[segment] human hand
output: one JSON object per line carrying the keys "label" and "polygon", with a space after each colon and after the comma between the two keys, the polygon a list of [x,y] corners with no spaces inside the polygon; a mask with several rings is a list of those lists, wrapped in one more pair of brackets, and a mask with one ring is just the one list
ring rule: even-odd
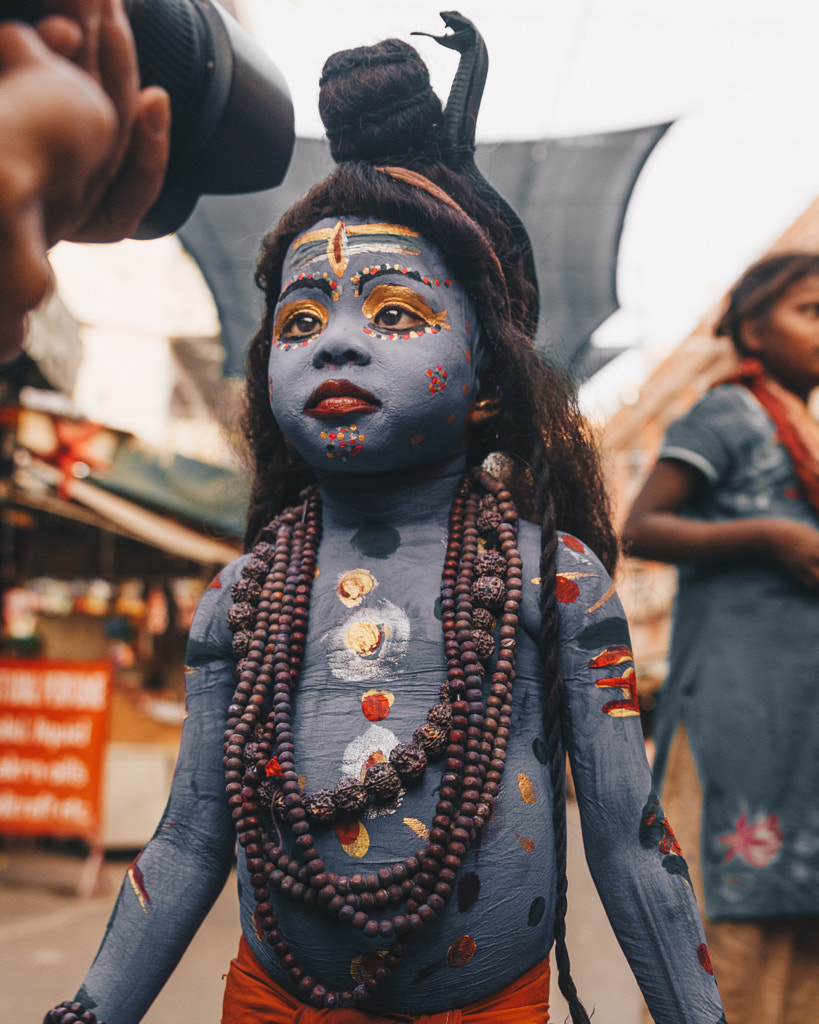
{"label": "human hand", "polygon": [[[52,203],[48,226],[50,238],[82,242],[108,242],[131,236],[145,213],[160,194],[168,161],[170,138],[170,101],[165,91],[157,86],[140,89],[136,52],[130,26],[121,0],[42,0],[48,16],[37,24],[37,31],[55,52],[70,57],[75,66],[83,69],[105,92],[115,111],[116,127],[106,158],[87,179],[84,192],[73,209]],[[81,37],[73,40],[65,34],[67,26],[79,26]]]}
{"label": "human hand", "polygon": [[45,252],[60,238],[75,241],[114,241],[131,234],[161,190],[168,155],[170,110],[167,95],[157,87],[140,91],[133,42],[120,0],[46,0],[50,14],[34,28],[15,22],[0,22],[0,361],[14,357],[23,342],[25,313],[43,299],[51,278]]}
{"label": "human hand", "polygon": [[819,590],[819,530],[805,524],[783,519],[760,520],[764,524],[765,538],[765,546],[770,557],[805,587],[812,590]]}

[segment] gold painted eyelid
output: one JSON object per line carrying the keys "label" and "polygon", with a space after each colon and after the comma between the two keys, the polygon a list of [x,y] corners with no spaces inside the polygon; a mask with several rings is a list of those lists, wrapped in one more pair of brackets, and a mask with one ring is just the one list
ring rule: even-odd
{"label": "gold painted eyelid", "polygon": [[321,329],[326,328],[329,318],[329,313],[326,307],[316,300],[306,298],[296,300],[286,304],[277,311],[273,331],[274,340],[280,337],[288,321],[299,315],[308,315],[313,316],[321,323]]}
{"label": "gold painted eyelid", "polygon": [[410,288],[404,286],[387,284],[381,284],[375,286],[365,298],[362,304],[362,312],[371,322],[384,309],[393,306],[405,307],[428,324],[437,323],[446,319],[446,310],[436,313],[421,294]]}

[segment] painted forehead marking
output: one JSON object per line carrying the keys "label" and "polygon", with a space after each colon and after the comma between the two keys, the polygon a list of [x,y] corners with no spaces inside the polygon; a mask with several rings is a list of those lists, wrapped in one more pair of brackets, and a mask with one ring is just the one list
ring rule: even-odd
{"label": "painted forehead marking", "polygon": [[295,240],[291,248],[291,268],[297,269],[316,261],[326,259],[337,276],[343,275],[352,255],[369,252],[392,252],[408,255],[419,255],[422,250],[419,242],[411,240],[421,238],[418,233],[406,227],[386,223],[346,225],[341,219],[331,228],[323,228],[308,232]]}

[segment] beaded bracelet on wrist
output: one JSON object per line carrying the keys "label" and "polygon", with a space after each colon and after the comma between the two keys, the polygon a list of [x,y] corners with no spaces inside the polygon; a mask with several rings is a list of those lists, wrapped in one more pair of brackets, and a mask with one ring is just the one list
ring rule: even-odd
{"label": "beaded bracelet on wrist", "polygon": [[74,1001],[65,1001],[49,1011],[44,1018],[43,1024],[104,1024],[91,1010],[87,1010],[81,1003]]}
{"label": "beaded bracelet on wrist", "polygon": [[[234,634],[238,684],[228,712],[224,759],[228,799],[254,890],[257,923],[301,997],[314,1006],[329,1008],[364,1005],[400,965],[410,938],[447,905],[463,858],[491,815],[506,760],[522,581],[522,564],[517,547],[518,516],[509,492],[489,474],[478,472],[466,478],[453,498],[441,587],[442,624],[447,673],[439,698],[409,742],[399,743],[386,762],[371,766],[362,779],[345,778],[332,790],[303,793],[296,770],[291,710],[305,649],[310,598],[321,531],[321,504],[317,488],[305,492],[303,505],[278,515],[266,528],[233,588],[229,625]],[[315,845],[310,823],[357,815],[370,803],[391,803],[403,787],[418,783],[430,760],[445,755],[437,804],[425,846],[402,861],[369,874],[338,875],[327,870]],[[332,991],[306,973],[283,935],[271,903],[271,887],[328,914],[371,937],[392,942],[375,974],[351,990]],[[291,857],[265,826],[263,816],[269,812],[294,835],[299,857]],[[492,632],[498,625],[498,655],[484,700],[484,678],[496,645]],[[375,918],[391,905],[403,912]],[[487,547],[479,553],[479,537]]]}

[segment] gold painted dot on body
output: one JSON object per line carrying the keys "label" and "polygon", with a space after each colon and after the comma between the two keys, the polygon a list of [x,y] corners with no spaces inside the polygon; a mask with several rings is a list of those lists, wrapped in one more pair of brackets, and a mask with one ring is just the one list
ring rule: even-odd
{"label": "gold painted dot on body", "polygon": [[420,444],[426,439],[426,434],[420,434],[411,438],[411,443],[414,447]]}
{"label": "gold painted dot on body", "polygon": [[470,386],[469,384],[464,384],[463,387],[463,395],[465,396],[468,394]]}
{"label": "gold painted dot on body", "polygon": [[339,578],[337,586],[337,594],[341,602],[348,607],[354,607],[361,603],[364,597],[372,591],[377,584],[377,580],[366,569],[358,568],[343,573]]}
{"label": "gold painted dot on body", "polygon": [[[468,347],[465,351],[465,356],[467,364],[471,363],[472,354],[470,349]],[[469,328],[467,324],[466,330],[469,331]]]}
{"label": "gold painted dot on body", "polygon": [[518,785],[521,797],[526,804],[533,804],[536,802],[536,797],[533,784],[531,778],[524,773],[518,773]]}
{"label": "gold painted dot on body", "polygon": [[455,421],[456,417],[456,413],[451,413],[448,418],[447,421],[450,425],[451,424]]}
{"label": "gold painted dot on body", "polygon": [[362,858],[368,851],[370,843],[368,832],[363,824],[356,820],[342,820],[334,825],[334,831],[345,853],[354,858]]}
{"label": "gold painted dot on body", "polygon": [[366,622],[354,622],[346,631],[344,639],[345,646],[350,650],[363,657],[371,656],[380,646],[383,641],[383,635],[376,623]]}

